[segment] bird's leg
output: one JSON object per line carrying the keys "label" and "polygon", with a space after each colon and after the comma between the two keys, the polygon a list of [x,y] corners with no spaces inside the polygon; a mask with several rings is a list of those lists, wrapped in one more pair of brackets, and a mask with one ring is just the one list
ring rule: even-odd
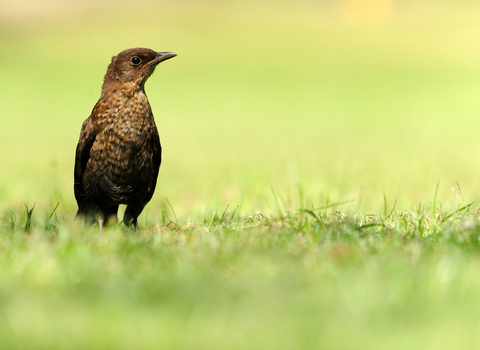
{"label": "bird's leg", "polygon": [[108,224],[114,224],[118,222],[117,214],[119,205],[115,205],[104,209],[102,210],[105,218],[105,223]]}
{"label": "bird's leg", "polygon": [[129,226],[133,224],[136,232],[138,232],[138,226],[137,219],[139,215],[143,208],[143,206],[139,211],[136,207],[134,210],[131,206],[127,206],[126,211],[125,210],[123,221],[126,226]]}

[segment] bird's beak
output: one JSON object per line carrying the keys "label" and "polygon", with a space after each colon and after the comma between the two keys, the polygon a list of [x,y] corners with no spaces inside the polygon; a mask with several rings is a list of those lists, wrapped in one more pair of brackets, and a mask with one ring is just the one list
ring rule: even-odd
{"label": "bird's beak", "polygon": [[158,52],[157,55],[157,57],[148,63],[151,67],[155,66],[161,62],[174,57],[178,55],[177,54],[172,52]]}

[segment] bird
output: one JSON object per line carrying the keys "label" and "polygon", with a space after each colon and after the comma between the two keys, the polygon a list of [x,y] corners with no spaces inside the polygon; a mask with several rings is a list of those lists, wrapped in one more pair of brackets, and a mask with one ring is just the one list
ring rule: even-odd
{"label": "bird", "polygon": [[137,219],[147,203],[151,200],[155,189],[162,157],[162,151],[159,135],[148,99],[145,92],[145,83],[152,74],[158,64],[178,55],[172,52],[158,52],[145,48],[131,48],[113,56],[105,74],[100,97],[89,116],[83,123],[75,154],[74,177],[74,193],[78,206],[76,217],[91,222],[98,220],[101,230],[106,223],[118,221],[117,214],[120,203],[126,205],[123,222],[127,226],[133,225],[138,232]]}

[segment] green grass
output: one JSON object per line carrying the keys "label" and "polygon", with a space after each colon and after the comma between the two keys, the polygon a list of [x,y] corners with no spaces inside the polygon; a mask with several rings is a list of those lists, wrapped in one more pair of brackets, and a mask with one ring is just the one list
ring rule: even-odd
{"label": "green grass", "polygon": [[[7,349],[396,349],[426,349],[477,348],[478,340],[480,278],[479,174],[480,86],[479,6],[474,1],[396,1],[391,12],[354,14],[346,1],[238,1],[114,2],[57,2],[53,0],[21,9],[17,3],[0,1],[0,247],[0,347]],[[76,203],[73,194],[73,160],[80,127],[98,98],[103,76],[111,56],[134,45],[178,53],[178,57],[161,65],[145,86],[162,139],[164,157],[155,195],[140,217],[138,234],[119,225],[101,230],[75,222]]]}
{"label": "green grass", "polygon": [[400,349],[414,345],[429,349],[447,348],[459,343],[473,348],[478,340],[479,284],[478,278],[480,237],[477,215],[468,208],[432,215],[424,211],[395,211],[386,215],[351,216],[345,213],[345,204],[327,209],[311,209],[268,216],[262,215],[239,217],[230,212],[202,223],[160,224],[143,229],[137,234],[119,227],[112,227],[100,233],[97,227],[82,228],[56,215],[35,224],[27,231],[27,215],[14,223],[6,216],[0,240],[1,293],[0,304],[1,340],[11,348],[55,349],[76,348],[147,348],[256,349],[324,348],[329,349],[387,348]]}

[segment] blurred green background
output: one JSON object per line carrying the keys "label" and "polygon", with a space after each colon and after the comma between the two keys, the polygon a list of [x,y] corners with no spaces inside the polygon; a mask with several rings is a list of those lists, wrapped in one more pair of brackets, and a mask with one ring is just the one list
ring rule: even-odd
{"label": "blurred green background", "polygon": [[460,183],[466,203],[479,199],[480,143],[476,136],[480,128],[480,3],[473,1],[346,0],[140,1],[0,1],[0,8],[0,209],[22,209],[24,202],[49,211],[60,201],[59,212],[73,216],[76,209],[72,186],[74,153],[81,125],[98,99],[103,77],[111,57],[124,49],[139,46],[178,53],[178,57],[161,65],[146,85],[165,153],[156,194],[142,216],[158,218],[166,196],[180,217],[202,216],[208,211],[242,204],[242,213],[271,210],[274,189],[286,209],[332,201],[353,200],[351,210],[365,212],[382,210],[385,196],[390,204],[397,200],[397,208],[406,209],[431,204],[439,180],[439,201],[445,205],[452,200],[452,183]]}

